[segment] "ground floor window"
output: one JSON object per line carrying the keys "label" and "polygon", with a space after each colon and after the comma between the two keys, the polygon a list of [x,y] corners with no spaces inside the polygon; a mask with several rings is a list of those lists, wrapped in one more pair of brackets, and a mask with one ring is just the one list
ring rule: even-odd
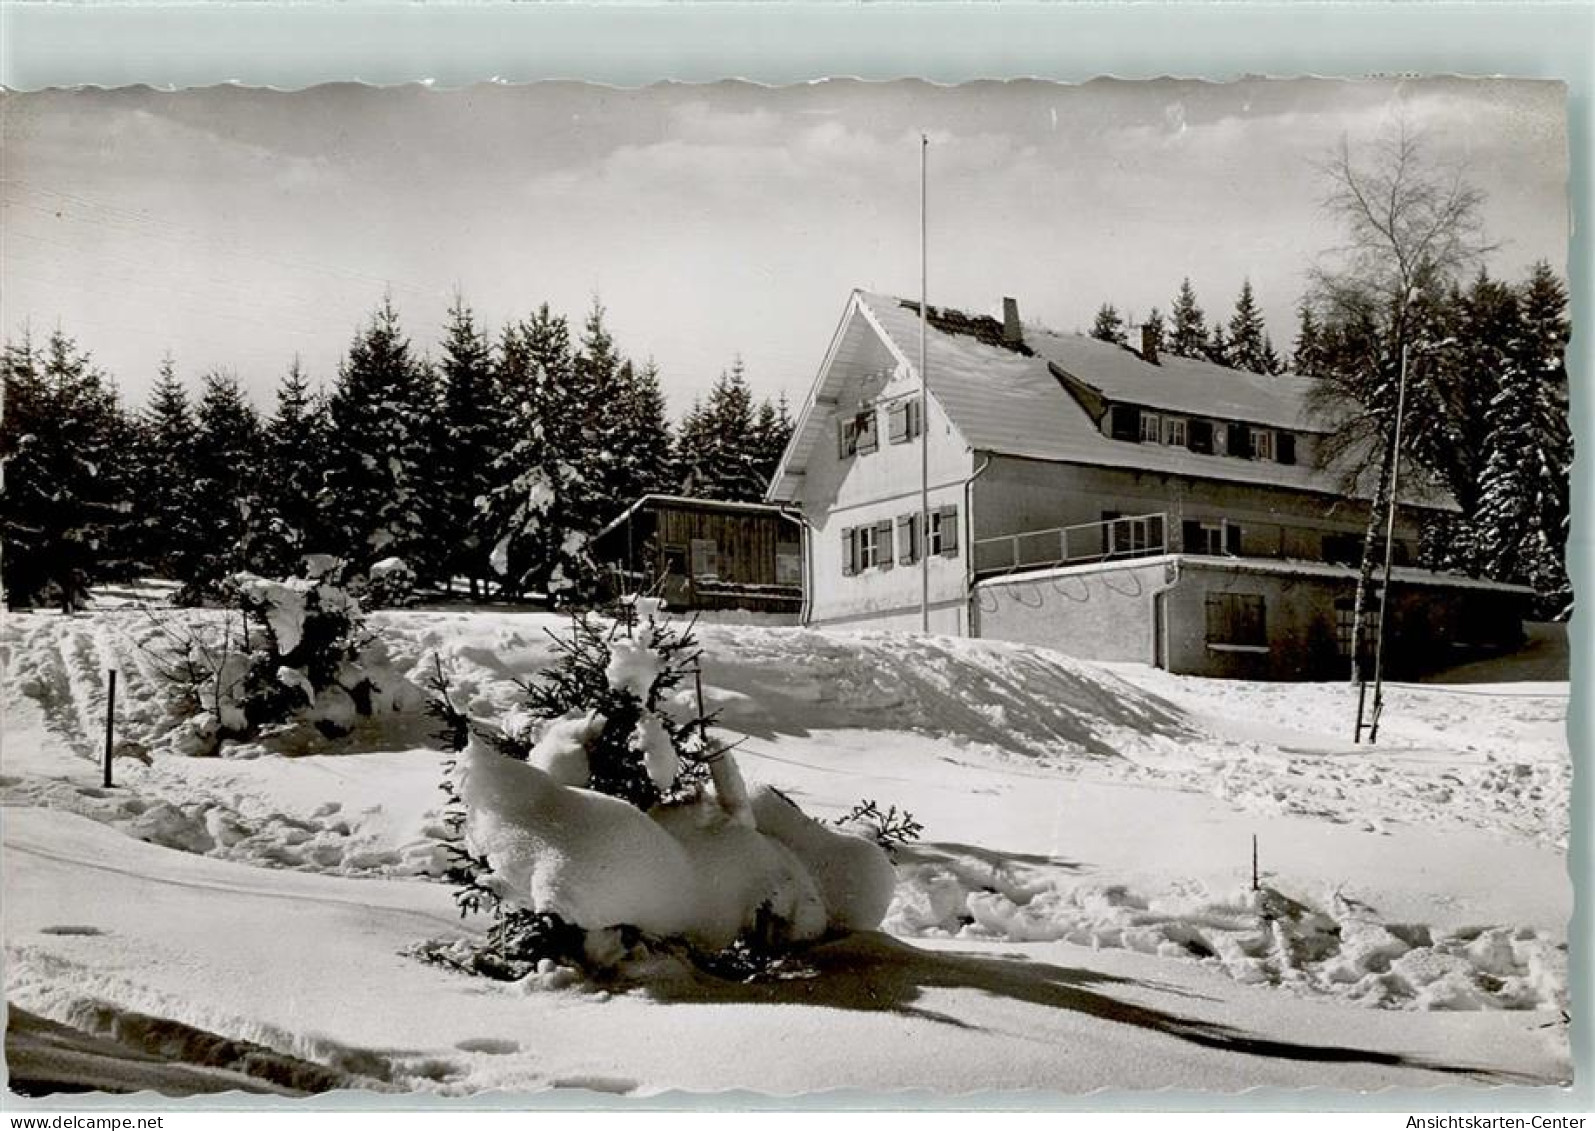
{"label": "ground floor window", "polygon": [[[1349,659],[1351,655],[1355,605],[1355,597],[1342,597],[1335,600],[1335,621],[1337,648],[1340,656]],[[1371,598],[1362,615],[1361,648],[1364,658],[1371,656],[1378,631],[1378,598]]]}
{"label": "ground floor window", "polygon": [[1209,593],[1206,599],[1206,639],[1208,644],[1253,647],[1266,647],[1267,641],[1264,598],[1257,594],[1233,593]]}
{"label": "ground floor window", "polygon": [[692,576],[697,580],[714,579],[718,578],[718,558],[716,541],[710,539],[692,539],[690,543]]}

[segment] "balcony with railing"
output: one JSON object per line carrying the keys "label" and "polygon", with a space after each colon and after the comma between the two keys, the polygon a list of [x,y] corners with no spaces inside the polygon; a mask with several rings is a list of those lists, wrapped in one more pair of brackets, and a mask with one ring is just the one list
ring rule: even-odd
{"label": "balcony with railing", "polygon": [[[1156,512],[976,539],[972,552],[976,576],[992,576],[1020,571],[1126,560],[1175,553],[1220,557],[1309,561],[1354,566],[1362,553],[1362,536],[1309,526],[1247,520],[1241,522],[1210,518],[1196,519]],[[1398,539],[1395,556],[1397,565],[1409,564],[1412,547]]]}
{"label": "balcony with railing", "polygon": [[976,573],[982,575],[1161,555],[1170,552],[1167,516],[1161,512],[1031,531],[975,540],[973,558]]}

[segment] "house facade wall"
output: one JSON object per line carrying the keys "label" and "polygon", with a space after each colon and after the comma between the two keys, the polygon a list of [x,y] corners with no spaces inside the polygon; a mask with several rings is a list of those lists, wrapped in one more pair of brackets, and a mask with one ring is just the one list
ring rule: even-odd
{"label": "house facade wall", "polygon": [[[1092,564],[985,579],[976,585],[971,599],[976,628],[980,636],[1048,647],[1083,659],[1153,663],[1177,674],[1265,680],[1344,679],[1350,661],[1339,640],[1336,604],[1354,597],[1354,578],[1298,575],[1247,568],[1245,564],[1172,555],[1132,561]],[[1392,679],[1410,678],[1520,643],[1523,595],[1458,584],[1393,585],[1384,672]],[[1256,643],[1210,638],[1209,598],[1259,602],[1264,637]]]}
{"label": "house facade wall", "polygon": [[1026,573],[979,582],[971,596],[972,615],[978,636],[1046,647],[1081,658],[1154,664],[1157,656],[1156,594],[1168,585],[1170,568],[1165,558]]}
{"label": "house facade wall", "polygon": [[[810,527],[809,620],[811,624],[914,630],[920,628],[921,566],[902,563],[897,520],[920,510],[921,437],[895,444],[889,441],[887,408],[918,397],[918,384],[905,366],[894,371],[850,384],[854,392],[831,407],[828,438],[817,447],[806,466],[799,502]],[[929,563],[931,630],[940,633],[967,634],[966,572],[968,537],[963,488],[972,468],[971,453],[936,401],[931,397],[923,437],[929,437],[929,506],[932,513],[949,506],[957,509],[958,549],[954,556],[930,555]],[[886,522],[893,524],[891,561],[847,575],[844,568],[844,531]],[[842,456],[837,443],[842,423],[871,408],[875,411],[878,445],[873,453]]]}

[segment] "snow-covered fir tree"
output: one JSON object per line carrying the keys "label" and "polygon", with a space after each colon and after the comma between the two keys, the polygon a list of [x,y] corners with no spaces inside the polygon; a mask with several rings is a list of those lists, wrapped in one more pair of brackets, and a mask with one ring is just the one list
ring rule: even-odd
{"label": "snow-covered fir tree", "polygon": [[632,476],[627,465],[628,399],[626,367],[605,321],[606,311],[596,297],[584,324],[575,358],[574,377],[583,412],[583,446],[574,453],[581,459],[590,492],[589,506],[570,515],[572,529],[585,536],[593,533],[631,501]]}
{"label": "snow-covered fir tree", "polygon": [[261,519],[252,567],[268,576],[283,577],[294,574],[306,555],[327,550],[319,536],[318,511],[325,473],[327,426],[325,401],[311,392],[309,382],[296,356],[277,388],[275,409],[264,430],[264,472],[260,486]]}
{"label": "snow-covered fir tree", "polygon": [[121,407],[114,387],[79,347],[58,328],[40,348],[25,334],[20,342],[7,342],[0,360],[6,409],[0,425],[0,460],[4,460],[4,491],[0,498],[0,527],[4,534],[6,599],[13,606],[49,601],[68,611],[81,606],[92,583],[125,577],[135,569],[136,529],[132,515],[134,494],[134,427]]}
{"label": "snow-covered fir tree", "polygon": [[1211,328],[1204,351],[1204,358],[1216,365],[1230,366],[1230,343],[1223,324],[1216,321]]}
{"label": "snow-covered fir tree", "polygon": [[1101,341],[1122,345],[1126,344],[1127,340],[1124,320],[1112,303],[1105,303],[1098,309],[1089,335]]}
{"label": "snow-covered fir tree", "polygon": [[501,586],[510,593],[550,593],[578,582],[585,574],[588,561],[581,532],[591,520],[591,492],[580,455],[585,442],[584,415],[568,323],[544,304],[530,318],[505,328],[499,343],[495,374],[501,402],[505,407],[508,444],[493,469],[494,486],[485,500],[485,514],[492,540],[488,562]]}
{"label": "snow-covered fir tree", "polygon": [[1540,596],[1540,615],[1562,615],[1572,600],[1564,556],[1567,533],[1571,439],[1565,409],[1565,371],[1563,357],[1568,330],[1565,315],[1566,293],[1547,265],[1537,264],[1520,290],[1482,279],[1469,294],[1489,288],[1474,304],[1490,297],[1498,328],[1492,342],[1498,365],[1497,389],[1484,416],[1488,431],[1484,443],[1473,517],[1473,547],[1479,571],[1492,578],[1532,586]]}
{"label": "snow-covered fir tree", "polygon": [[469,307],[457,296],[449,312],[440,365],[441,405],[435,442],[438,448],[434,462],[433,504],[439,520],[433,535],[441,549],[438,555],[444,578],[466,577],[473,597],[479,595],[486,580],[492,576],[490,557],[494,542],[485,507],[477,503],[488,498],[495,484],[495,466],[507,443],[505,406],[500,398],[490,344]]}
{"label": "snow-covered fir tree", "polygon": [[755,466],[763,485],[763,490],[767,490],[791,437],[793,424],[784,391],[774,404],[767,399],[760,404],[754,426],[753,444],[755,451]]}
{"label": "snow-covered fir tree", "polygon": [[672,438],[657,366],[651,359],[639,368],[629,361],[622,363],[618,375],[618,418],[614,438],[614,478],[618,511],[645,494],[666,491],[671,487],[670,471]]}
{"label": "snow-covered fir tree", "polygon": [[390,298],[386,298],[351,344],[328,402],[327,471],[320,523],[332,545],[327,546],[358,569],[395,555],[424,577],[431,535],[427,528],[427,493],[431,488],[429,426],[436,408],[428,368],[413,356]]}
{"label": "snow-covered fir tree", "polygon": [[194,557],[201,551],[203,540],[193,503],[195,477],[194,450],[196,422],[186,389],[177,376],[174,360],[169,355],[163,361],[149,403],[137,420],[136,473],[138,487],[136,511],[141,560],[159,577],[179,580],[190,575]]}
{"label": "snow-covered fir tree", "polygon": [[1300,376],[1313,377],[1318,376],[1322,363],[1323,346],[1319,326],[1310,306],[1303,302],[1298,309],[1298,328],[1290,365],[1290,371]]}
{"label": "snow-covered fir tree", "polygon": [[1176,356],[1198,360],[1207,359],[1208,337],[1204,313],[1199,305],[1189,277],[1183,279],[1171,310],[1171,326],[1167,344],[1168,352]]}
{"label": "snow-covered fir tree", "polygon": [[1244,281],[1234,312],[1228,322],[1228,335],[1225,357],[1230,367],[1270,376],[1280,371],[1279,359],[1268,336],[1261,312],[1257,304],[1250,279]]}
{"label": "snow-covered fir tree", "polygon": [[1149,343],[1155,354],[1160,355],[1167,351],[1167,325],[1165,319],[1159,308],[1153,306],[1142,325],[1142,333],[1145,340],[1132,343],[1138,348]]}
{"label": "snow-covered fir tree", "polygon": [[691,497],[753,502],[762,498],[767,480],[760,463],[764,453],[759,450],[755,410],[741,358],[737,356],[730,370],[720,375],[705,402],[695,404],[682,426],[678,457],[682,493]]}
{"label": "snow-covered fir tree", "polygon": [[255,537],[264,527],[260,493],[264,450],[262,429],[258,414],[243,393],[236,378],[229,374],[210,374],[204,380],[203,392],[195,412],[196,425],[192,450],[194,478],[189,501],[198,538],[177,579],[183,582],[182,598],[196,600],[217,594],[225,578],[252,564]]}

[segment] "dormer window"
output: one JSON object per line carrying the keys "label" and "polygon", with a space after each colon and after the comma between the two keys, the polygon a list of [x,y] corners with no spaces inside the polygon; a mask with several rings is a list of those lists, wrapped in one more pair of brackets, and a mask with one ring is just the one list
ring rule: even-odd
{"label": "dormer window", "polygon": [[1251,429],[1251,455],[1254,459],[1273,462],[1275,458],[1275,434],[1272,430],[1264,429]]}
{"label": "dormer window", "polygon": [[1161,419],[1159,414],[1143,411],[1140,414],[1140,441],[1144,443],[1161,443]]}
{"label": "dormer window", "polygon": [[1163,443],[1168,446],[1187,447],[1187,420],[1182,417],[1165,417],[1163,421]]}

